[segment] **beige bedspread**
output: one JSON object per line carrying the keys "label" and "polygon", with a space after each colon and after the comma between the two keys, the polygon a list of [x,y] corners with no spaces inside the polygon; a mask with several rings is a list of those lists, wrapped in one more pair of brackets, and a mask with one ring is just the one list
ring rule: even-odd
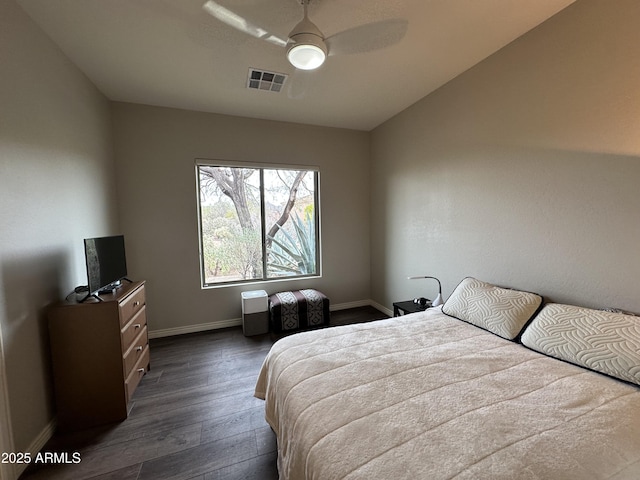
{"label": "beige bedspread", "polygon": [[265,360],[254,394],[266,400],[266,419],[278,436],[278,468],[281,480],[327,479],[580,479],[640,479],[640,389],[605,376],[542,355],[431,309],[425,312],[377,322],[325,329],[289,336],[276,343]]}

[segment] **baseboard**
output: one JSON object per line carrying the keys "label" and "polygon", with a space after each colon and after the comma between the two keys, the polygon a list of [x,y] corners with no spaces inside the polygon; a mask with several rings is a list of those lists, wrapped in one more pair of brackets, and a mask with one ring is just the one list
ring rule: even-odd
{"label": "baseboard", "polygon": [[390,309],[376,302],[372,301],[370,301],[370,306],[371,306],[391,317],[393,316],[393,310]]}
{"label": "baseboard", "polygon": [[[52,419],[44,428],[27,449],[27,451],[30,455],[33,460],[52,437],[55,431],[56,425],[57,424],[56,419]],[[25,471],[29,464],[15,464],[15,478],[17,479]]]}
{"label": "baseboard", "polygon": [[[150,339],[193,333],[201,332],[231,327],[242,326],[242,318],[230,319],[207,323],[159,330],[150,330],[148,335]],[[371,306],[392,317],[392,311],[371,300],[360,300],[362,301],[348,302],[339,304],[331,305],[329,310],[334,311],[367,306]]]}
{"label": "baseboard", "polygon": [[236,318],[234,319],[222,320],[203,324],[199,324],[173,328],[157,330],[151,330],[148,335],[150,339],[186,334],[191,333],[195,333],[231,327],[242,326],[242,318]]}
{"label": "baseboard", "polygon": [[350,302],[332,305],[330,305],[330,311],[337,311],[346,309],[363,307],[372,305],[372,300],[362,300],[360,301]]}

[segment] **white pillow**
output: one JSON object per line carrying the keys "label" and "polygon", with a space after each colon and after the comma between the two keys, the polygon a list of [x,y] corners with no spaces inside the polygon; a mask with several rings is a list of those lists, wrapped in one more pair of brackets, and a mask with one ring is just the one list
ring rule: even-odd
{"label": "white pillow", "polygon": [[443,313],[478,326],[504,338],[511,340],[515,339],[542,304],[543,298],[538,294],[494,286],[471,277],[467,277],[459,284],[443,306]]}
{"label": "white pillow", "polygon": [[640,385],[640,317],[629,315],[560,304],[547,304],[522,334],[522,343],[533,350],[636,384]]}

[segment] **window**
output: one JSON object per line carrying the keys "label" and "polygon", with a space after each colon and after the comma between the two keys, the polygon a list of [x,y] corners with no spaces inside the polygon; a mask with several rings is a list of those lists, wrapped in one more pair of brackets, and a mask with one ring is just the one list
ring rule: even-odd
{"label": "window", "polygon": [[318,170],[307,167],[270,167],[236,164],[209,164],[199,163],[197,167],[199,226],[202,286],[206,287],[222,284],[319,275],[319,251]]}

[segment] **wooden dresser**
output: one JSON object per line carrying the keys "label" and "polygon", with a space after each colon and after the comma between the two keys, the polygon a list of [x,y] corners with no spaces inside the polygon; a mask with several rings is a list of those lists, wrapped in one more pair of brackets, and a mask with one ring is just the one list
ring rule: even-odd
{"label": "wooden dresser", "polygon": [[100,295],[102,302],[92,298],[82,303],[67,301],[54,305],[48,309],[49,329],[58,427],[63,430],[74,430],[123,420],[127,417],[129,402],[141,379],[150,367],[150,360],[146,320],[145,281],[129,283],[125,282],[114,294]]}

